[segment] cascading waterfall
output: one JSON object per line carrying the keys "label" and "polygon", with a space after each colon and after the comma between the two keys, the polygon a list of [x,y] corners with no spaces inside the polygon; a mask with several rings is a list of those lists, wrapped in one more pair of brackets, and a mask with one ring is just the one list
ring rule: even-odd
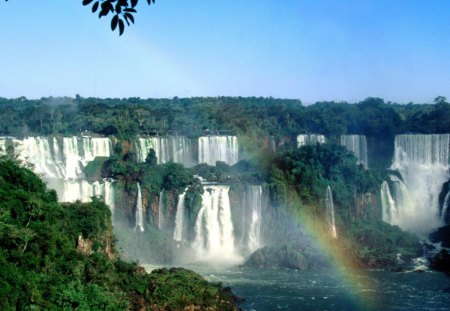
{"label": "cascading waterfall", "polygon": [[239,261],[241,258],[235,253],[234,238],[234,230],[231,215],[230,203],[228,194],[229,190],[229,186],[219,185],[204,185],[205,192],[202,195],[202,206],[197,216],[195,224],[195,239],[192,244],[192,247],[196,252],[199,258],[206,261],[210,260],[215,262],[220,261],[230,262],[231,261]]}
{"label": "cascading waterfall", "polygon": [[181,136],[170,136],[166,137],[157,137],[139,138],[134,142],[135,150],[136,148],[137,161],[141,163],[145,161],[151,148],[154,150],[157,158],[157,163],[160,164],[165,163],[170,161],[188,166],[192,166],[196,164],[192,154],[193,148],[189,138]]}
{"label": "cascading waterfall", "polygon": [[165,221],[164,220],[164,197],[165,193],[164,190],[162,190],[159,195],[158,208],[158,229],[161,230],[163,229]]}
{"label": "cascading waterfall", "polygon": [[186,188],[184,192],[178,196],[178,200],[175,218],[175,226],[173,235],[173,239],[178,242],[182,242],[184,239],[183,237],[184,233],[184,229],[185,207],[185,197],[187,189]]}
{"label": "cascading waterfall", "polygon": [[144,232],[144,210],[143,206],[141,188],[139,183],[137,183],[137,189],[138,189],[136,202],[136,206],[135,223],[136,221],[135,230],[137,232]]}
{"label": "cascading waterfall", "polygon": [[383,221],[392,225],[397,225],[398,223],[398,212],[396,204],[391,194],[388,183],[385,180],[382,184],[380,192],[381,201],[382,209],[382,219]]}
{"label": "cascading waterfall", "polygon": [[333,238],[337,238],[337,233],[335,223],[335,217],[334,204],[332,195],[332,191],[330,186],[328,186],[326,192],[325,202],[326,206],[326,221],[331,233],[331,234]]}
{"label": "cascading waterfall", "polygon": [[262,187],[259,185],[255,186],[247,186],[246,196],[247,206],[244,207],[249,211],[248,227],[247,246],[247,250],[251,253],[261,247],[261,224],[262,216],[261,212],[262,194]]}
{"label": "cascading waterfall", "polygon": [[441,211],[441,217],[440,217],[442,222],[445,223],[446,219],[446,216],[448,212],[450,200],[450,191],[448,191],[444,199],[443,205]]}
{"label": "cascading waterfall", "polygon": [[438,227],[442,224],[439,214],[439,202],[438,198],[443,184],[449,179],[449,148],[450,134],[415,135],[408,134],[395,136],[395,147],[393,163],[391,169],[397,170],[401,175],[403,182],[398,182],[398,191],[395,191],[394,198],[399,209],[403,212],[399,213],[398,224],[402,229],[409,230],[422,234],[426,233]]}
{"label": "cascading waterfall", "polygon": [[205,163],[209,165],[216,165],[216,161],[222,161],[229,165],[232,165],[238,162],[238,142],[236,136],[207,136],[203,137],[199,137],[198,142],[198,163]]}
{"label": "cascading waterfall", "polygon": [[0,155],[5,155],[7,154],[6,145],[7,141],[6,138],[2,137],[0,137]]}
{"label": "cascading waterfall", "polygon": [[60,138],[52,137],[28,137],[21,140],[13,138],[9,138],[5,140],[10,142],[19,159],[32,164],[33,169],[35,173],[43,175],[44,180],[48,183],[49,187],[55,189],[58,194],[59,201],[64,202],[72,202],[79,200],[82,202],[89,202],[92,196],[103,196],[106,204],[110,206],[112,213],[114,208],[114,191],[111,181],[103,181],[91,183],[84,180],[83,167],[90,161],[99,156],[108,157],[112,152],[112,141],[108,138],[78,137],[77,136]]}
{"label": "cascading waterfall", "polygon": [[365,168],[368,168],[368,163],[367,146],[366,137],[363,135],[341,135],[341,145],[346,147],[349,151],[353,152],[355,156],[357,159],[358,163],[364,165]]}
{"label": "cascading waterfall", "polygon": [[297,136],[297,145],[299,148],[306,145],[316,145],[317,143],[322,144],[326,143],[326,139],[324,135],[318,134],[301,134]]}

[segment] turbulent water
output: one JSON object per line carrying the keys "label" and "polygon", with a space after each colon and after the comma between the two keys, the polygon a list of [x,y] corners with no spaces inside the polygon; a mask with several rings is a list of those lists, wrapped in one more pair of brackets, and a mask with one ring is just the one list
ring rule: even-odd
{"label": "turbulent water", "polygon": [[243,198],[242,203],[242,228],[241,245],[245,253],[251,253],[258,249],[258,248],[262,247],[261,235],[262,219],[262,187],[259,185],[247,185]]}
{"label": "turbulent water", "polygon": [[191,140],[186,137],[180,136],[169,136],[167,137],[156,137],[138,138],[134,144],[136,150],[137,160],[139,162],[145,162],[145,161],[151,148],[154,150],[156,155],[158,164],[169,162],[169,161],[182,164],[186,166],[192,166],[195,162],[193,154],[193,148]]}
{"label": "turbulent water", "polygon": [[98,157],[109,157],[112,153],[112,139],[84,136],[79,137],[73,136],[71,137],[28,137],[23,139],[7,138],[0,138],[0,148],[5,149],[8,144],[12,151],[19,159],[29,164],[36,173],[41,175],[50,187],[57,191],[59,201],[66,202],[73,202],[77,200],[84,202],[89,202],[92,196],[100,196],[104,197],[105,203],[110,206],[112,213],[114,213],[114,192],[113,181],[109,180],[98,181],[91,183],[86,181],[84,176],[83,169],[88,163]]}
{"label": "turbulent water", "polygon": [[[338,310],[361,311],[396,310],[408,311],[431,310],[447,310],[450,303],[450,295],[448,291],[448,277],[441,273],[428,272],[422,273],[399,273],[380,271],[357,271],[349,278],[343,277],[347,272],[343,270],[324,270],[316,271],[308,270],[304,271],[296,270],[273,270],[235,267],[227,268],[213,268],[203,265],[192,265],[186,267],[199,273],[209,281],[215,283],[222,282],[224,286],[230,286],[235,294],[247,300],[239,305],[244,311],[263,311],[284,310],[288,311],[307,310]],[[144,265],[148,272],[158,267]]]}
{"label": "turbulent water", "polygon": [[397,170],[401,175],[401,179],[397,178],[393,179],[396,190],[393,197],[396,203],[396,212],[398,215],[398,224],[402,229],[411,230],[418,233],[425,233],[442,225],[442,222],[439,216],[439,197],[443,184],[449,179],[449,162],[450,134],[440,134],[438,135],[398,135],[395,139],[395,149],[393,162],[391,169]]}
{"label": "turbulent water", "polygon": [[382,184],[380,192],[382,211],[382,220],[387,223],[389,223],[393,225],[398,225],[399,218],[398,211],[396,204],[391,194],[390,189],[388,184],[385,180]]}
{"label": "turbulent water", "polygon": [[228,194],[229,190],[229,186],[219,185],[205,185],[202,197],[202,206],[198,213],[195,225],[195,238],[192,244],[192,248],[194,249],[199,259],[209,261],[213,260],[222,261],[230,261],[239,260],[239,256],[237,256],[234,243],[234,229],[231,214],[230,202]]}
{"label": "turbulent water", "polygon": [[313,145],[318,144],[316,143],[322,144],[326,143],[326,139],[324,135],[318,134],[301,134],[297,136],[297,146],[299,147],[307,145]]}
{"label": "turbulent water", "polygon": [[346,147],[349,151],[353,152],[357,159],[360,164],[364,165],[365,168],[368,168],[368,159],[367,146],[366,137],[363,135],[342,135],[341,138],[341,145]]}
{"label": "turbulent water", "polygon": [[335,222],[335,214],[334,205],[331,187],[329,186],[328,185],[326,192],[325,200],[326,210],[326,221],[329,228],[332,236],[333,238],[337,238],[337,234]]}
{"label": "turbulent water", "polygon": [[135,231],[138,232],[144,232],[144,209],[142,199],[142,195],[141,188],[139,183],[137,183],[137,190],[138,188],[137,194],[135,210],[135,223],[136,223],[135,227]]}
{"label": "turbulent water", "polygon": [[205,163],[209,165],[215,165],[217,161],[222,161],[227,164],[232,165],[238,162],[238,144],[236,136],[207,136],[203,137],[199,137],[198,142],[198,163]]}
{"label": "turbulent water", "polygon": [[173,239],[178,242],[182,242],[184,239],[184,229],[185,207],[185,200],[186,192],[187,188],[183,193],[178,196],[178,200],[176,213],[175,218],[175,226],[173,235]]}

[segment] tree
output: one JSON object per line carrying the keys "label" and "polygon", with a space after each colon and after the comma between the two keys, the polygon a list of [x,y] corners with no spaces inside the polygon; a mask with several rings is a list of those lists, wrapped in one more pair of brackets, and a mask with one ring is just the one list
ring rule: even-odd
{"label": "tree", "polygon": [[[134,18],[133,14],[137,12],[135,8],[139,1],[140,0],[83,0],[82,4],[86,6],[92,4],[91,9],[93,14],[94,13],[98,12],[99,19],[104,16],[112,15],[111,24],[111,28],[114,32],[117,28],[120,36],[123,34],[125,26],[125,22],[129,27],[132,22],[134,25]],[[145,0],[149,5],[156,2],[154,0]]]}
{"label": "tree", "polygon": [[[134,23],[134,18],[133,14],[137,12],[135,8],[139,1],[140,0],[83,0],[83,5],[88,5],[92,3],[91,9],[94,14],[98,11],[99,18],[112,14],[113,16],[111,20],[111,28],[113,31],[117,29],[119,30],[119,35],[123,34],[125,26],[125,22],[130,27],[130,23]],[[155,2],[155,0],[145,0],[149,5]]]}

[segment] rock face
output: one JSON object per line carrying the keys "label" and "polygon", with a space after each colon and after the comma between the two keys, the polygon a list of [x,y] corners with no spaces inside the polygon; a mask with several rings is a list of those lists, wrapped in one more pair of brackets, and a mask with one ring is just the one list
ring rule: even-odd
{"label": "rock face", "polygon": [[248,267],[263,268],[268,268],[272,269],[283,268],[303,270],[309,269],[320,268],[327,266],[325,259],[305,249],[301,249],[291,245],[283,245],[278,247],[263,247],[252,254],[244,265]]}
{"label": "rock face", "polygon": [[430,241],[434,243],[442,242],[442,247],[450,248],[450,225],[439,228],[437,231],[436,231],[430,234],[429,237]]}
{"label": "rock face", "polygon": [[430,267],[437,270],[444,272],[449,275],[450,275],[450,255],[447,250],[443,249],[437,255],[430,259]]}

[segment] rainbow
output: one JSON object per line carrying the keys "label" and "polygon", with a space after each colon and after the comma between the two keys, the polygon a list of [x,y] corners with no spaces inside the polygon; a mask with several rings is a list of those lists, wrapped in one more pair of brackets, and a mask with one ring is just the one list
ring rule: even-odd
{"label": "rainbow", "polygon": [[341,234],[338,239],[333,238],[330,230],[324,226],[324,221],[312,213],[308,213],[308,211],[317,210],[316,207],[301,205],[299,198],[290,202],[297,202],[287,207],[288,211],[299,227],[305,230],[310,236],[323,255],[327,258],[331,266],[331,270],[343,283],[348,293],[348,296],[353,298],[351,302],[354,306],[354,309],[363,310],[377,310],[382,298],[379,293],[373,282],[373,278],[369,276],[369,271],[365,270],[361,263],[357,261],[355,252],[352,248],[353,243]]}

